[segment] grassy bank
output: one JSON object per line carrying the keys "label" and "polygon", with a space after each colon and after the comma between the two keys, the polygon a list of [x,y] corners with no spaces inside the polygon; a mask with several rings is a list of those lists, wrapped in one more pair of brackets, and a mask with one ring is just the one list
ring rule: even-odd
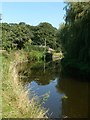
{"label": "grassy bank", "polygon": [[6,52],[2,54],[2,62],[3,68],[2,85],[2,117],[5,118],[47,118],[46,113],[47,111],[42,107],[41,106],[41,105],[35,102],[35,100],[36,96],[34,96],[30,101],[28,98],[28,91],[25,90],[20,82],[19,83],[18,75],[16,67],[20,61],[21,62],[27,60],[28,55],[26,54],[28,53],[23,53],[22,51],[19,51],[9,54]]}

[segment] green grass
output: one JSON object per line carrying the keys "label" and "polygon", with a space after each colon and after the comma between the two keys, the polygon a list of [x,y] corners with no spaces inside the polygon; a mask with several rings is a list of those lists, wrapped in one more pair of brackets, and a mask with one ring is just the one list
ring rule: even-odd
{"label": "green grass", "polygon": [[22,85],[18,78],[19,78],[18,75],[17,71],[16,66],[19,62],[20,61],[25,60],[27,55],[23,54],[20,54],[20,51],[16,51],[18,52],[12,53],[9,55],[7,53],[3,55],[2,54],[2,58],[3,64],[2,62],[3,67],[2,84],[2,117],[5,118],[47,118],[46,114],[47,112],[48,111],[44,109],[40,104],[35,101],[37,100],[35,100],[37,96],[34,96],[30,101],[28,98],[28,91],[25,90]]}

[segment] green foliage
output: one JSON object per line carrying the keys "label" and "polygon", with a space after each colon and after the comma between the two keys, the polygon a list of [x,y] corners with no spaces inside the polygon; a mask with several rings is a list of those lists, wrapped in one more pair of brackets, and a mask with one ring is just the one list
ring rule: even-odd
{"label": "green foliage", "polygon": [[[31,52],[32,50],[37,51],[44,52],[45,48],[41,46],[35,45],[29,45],[28,42],[25,46],[24,50],[28,52]],[[46,52],[48,49],[48,47],[46,47]]]}
{"label": "green foliage", "polygon": [[28,55],[28,59],[32,61],[38,61],[42,60],[43,54],[43,52],[33,50],[27,54],[30,54]]}
{"label": "green foliage", "polygon": [[45,44],[45,39],[46,41],[47,46],[48,46],[54,49],[56,48],[56,33],[57,29],[55,28],[50,24],[45,22],[46,23],[41,23],[33,29],[34,33],[33,31],[34,35],[33,39],[32,37],[33,43],[33,44],[37,45],[41,45],[44,46]]}
{"label": "green foliage", "polygon": [[80,2],[70,3],[72,2],[68,3],[67,4],[65,8],[66,12],[65,20],[65,24],[62,24],[59,30],[58,31],[57,35],[58,37],[58,41],[60,42],[62,50],[64,54],[65,59],[67,59],[64,61],[68,64],[69,62],[69,66],[71,66],[75,68],[78,68],[80,70],[84,70],[86,73],[88,68],[88,72],[90,72],[89,69],[90,71],[89,67],[90,63],[90,33],[89,35],[90,29],[90,2]]}
{"label": "green foliage", "polygon": [[47,45],[47,46],[53,48],[53,49],[57,49],[57,44],[58,44],[56,40],[56,33],[57,29],[52,26],[51,24],[47,23],[41,23],[37,26],[31,26],[27,24],[23,23],[25,22],[20,22],[19,24],[7,23],[2,23],[2,48],[6,50],[10,51],[14,49],[24,49],[22,48],[30,49],[31,45],[34,45],[45,46],[45,40]]}
{"label": "green foliage", "polygon": [[13,49],[19,49],[23,48],[25,43],[28,41],[30,41],[31,37],[33,36],[31,32],[26,25],[21,23],[19,24],[12,24],[2,23],[2,48],[7,50],[10,49],[10,50]]}

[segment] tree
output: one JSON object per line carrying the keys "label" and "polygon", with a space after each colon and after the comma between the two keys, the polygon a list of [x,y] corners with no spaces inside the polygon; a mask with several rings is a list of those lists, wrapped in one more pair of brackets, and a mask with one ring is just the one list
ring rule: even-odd
{"label": "tree", "polygon": [[58,44],[55,43],[57,43],[56,39],[56,35],[57,29],[55,28],[50,24],[45,22],[43,23],[41,23],[37,26],[33,26],[23,23],[25,22],[20,22],[19,24],[13,23],[2,23],[2,43],[3,49],[7,49],[5,50],[11,49],[9,50],[14,49],[21,49],[28,46],[29,48],[31,44],[34,45],[40,45],[44,46],[45,44],[45,40],[47,44],[47,46],[48,46],[54,49],[56,49]]}
{"label": "tree", "polygon": [[57,29],[52,26],[51,24],[44,22],[45,23],[40,23],[39,25],[34,28],[34,38],[32,39],[34,43],[34,44],[43,45],[44,47],[45,43],[45,39],[46,40],[47,46],[52,47],[50,48],[55,48],[56,37],[56,33]]}
{"label": "tree", "polygon": [[33,35],[32,34],[32,33],[28,28],[25,23],[14,24],[10,24],[4,23],[2,25],[2,44],[5,50],[6,49],[10,49],[8,48],[13,49],[19,49],[23,48],[25,43],[29,40],[30,40]]}
{"label": "tree", "polygon": [[68,64],[72,67],[77,67],[78,69],[88,73],[89,71],[90,73],[90,70],[88,66],[90,65],[90,33],[89,35],[90,29],[90,2],[76,2],[74,3],[70,2],[70,3],[68,2],[65,8],[66,12],[65,21],[65,25],[58,30],[58,42],[60,39],[61,46],[62,44],[62,49],[64,53],[65,57],[64,60],[68,59],[67,60]]}

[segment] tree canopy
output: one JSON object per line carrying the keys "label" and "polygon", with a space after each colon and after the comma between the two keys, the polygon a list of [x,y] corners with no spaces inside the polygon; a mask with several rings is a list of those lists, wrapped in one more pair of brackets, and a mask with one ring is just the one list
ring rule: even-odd
{"label": "tree canopy", "polygon": [[40,24],[36,26],[32,26],[27,24],[23,22],[18,23],[20,24],[12,23],[2,23],[2,45],[3,49],[21,49],[25,47],[25,45],[32,43],[30,44],[35,45],[40,45],[44,46],[45,45],[45,41],[46,39],[47,46],[52,48],[54,49],[58,48],[56,46],[56,31],[58,30],[49,23],[43,22],[45,23],[40,23]]}
{"label": "tree canopy", "polygon": [[85,72],[89,73],[90,71],[89,64],[90,66],[90,33],[89,35],[90,29],[90,2],[68,2],[65,8],[66,12],[65,19],[65,24],[62,24],[59,29],[57,35],[58,40],[61,45],[61,47],[65,57],[64,60],[66,60],[66,61],[68,65],[77,69],[79,69],[83,71],[83,73]]}

